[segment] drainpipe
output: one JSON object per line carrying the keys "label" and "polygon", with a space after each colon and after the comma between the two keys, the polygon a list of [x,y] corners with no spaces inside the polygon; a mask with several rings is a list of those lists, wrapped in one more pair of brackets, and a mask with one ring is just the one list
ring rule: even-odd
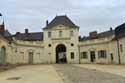
{"label": "drainpipe", "polygon": [[119,43],[118,39],[116,39],[117,43],[118,52],[119,64],[121,64],[121,60],[120,53]]}
{"label": "drainpipe", "polygon": [[80,46],[78,44],[78,48],[79,56],[79,64],[81,64],[80,57]]}

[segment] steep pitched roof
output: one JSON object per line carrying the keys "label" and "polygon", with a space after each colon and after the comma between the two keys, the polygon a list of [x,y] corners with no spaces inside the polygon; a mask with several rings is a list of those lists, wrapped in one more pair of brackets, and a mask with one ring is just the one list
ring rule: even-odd
{"label": "steep pitched roof", "polygon": [[[105,31],[97,34],[97,38],[94,39],[96,39],[109,37],[113,35],[114,35],[114,30],[107,30],[109,31]],[[82,37],[84,38],[79,37],[79,41],[92,40],[94,40],[89,36],[87,37]]]}
{"label": "steep pitched roof", "polygon": [[45,27],[47,28],[51,28],[60,24],[70,27],[79,27],[77,26],[66,16],[57,16]]}
{"label": "steep pitched roof", "polygon": [[125,23],[122,24],[117,27],[116,26],[115,32],[115,36],[116,38],[120,38],[125,37]]}
{"label": "steep pitched roof", "polygon": [[15,38],[18,40],[31,41],[42,41],[43,39],[43,32],[36,32],[34,33],[19,33],[15,35]]}
{"label": "steep pitched roof", "polygon": [[8,30],[4,30],[6,31],[0,32],[0,35],[4,37],[6,40],[11,41],[12,41],[12,36]]}

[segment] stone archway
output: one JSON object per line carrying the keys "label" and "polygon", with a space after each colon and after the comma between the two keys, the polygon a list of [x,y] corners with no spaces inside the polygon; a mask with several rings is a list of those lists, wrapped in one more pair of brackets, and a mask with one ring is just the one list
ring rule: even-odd
{"label": "stone archway", "polygon": [[66,54],[66,46],[62,44],[58,44],[60,45],[57,45],[56,50],[56,63],[67,63]]}
{"label": "stone archway", "polygon": [[6,63],[6,48],[4,46],[1,48],[0,55],[0,64],[2,65]]}

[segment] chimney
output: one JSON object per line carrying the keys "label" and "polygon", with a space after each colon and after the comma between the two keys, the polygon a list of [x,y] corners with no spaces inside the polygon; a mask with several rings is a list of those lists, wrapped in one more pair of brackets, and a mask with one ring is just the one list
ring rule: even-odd
{"label": "chimney", "polygon": [[89,33],[90,38],[94,39],[97,38],[97,31],[94,31]]}
{"label": "chimney", "polygon": [[113,31],[112,27],[110,27],[110,31]]}
{"label": "chimney", "polygon": [[4,21],[0,26],[0,32],[4,32],[5,30]]}
{"label": "chimney", "polygon": [[25,33],[28,34],[28,29],[25,29]]}
{"label": "chimney", "polygon": [[49,23],[47,19],[46,21],[46,25],[47,27]]}

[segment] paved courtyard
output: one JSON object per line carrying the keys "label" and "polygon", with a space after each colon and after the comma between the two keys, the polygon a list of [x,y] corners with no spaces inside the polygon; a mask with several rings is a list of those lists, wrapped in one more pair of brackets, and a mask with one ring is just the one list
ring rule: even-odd
{"label": "paved courtyard", "polygon": [[31,66],[25,66],[14,68],[16,69],[9,70],[5,72],[1,72],[0,75],[0,83],[63,83],[62,79],[60,77],[52,65],[33,65]]}
{"label": "paved courtyard", "polygon": [[125,83],[125,69],[124,65],[120,66],[116,65],[102,65],[84,64],[80,65],[62,64],[56,64],[54,65],[36,65],[24,66],[18,67],[14,69],[9,70],[4,72],[0,72],[0,82],[3,83]]}

